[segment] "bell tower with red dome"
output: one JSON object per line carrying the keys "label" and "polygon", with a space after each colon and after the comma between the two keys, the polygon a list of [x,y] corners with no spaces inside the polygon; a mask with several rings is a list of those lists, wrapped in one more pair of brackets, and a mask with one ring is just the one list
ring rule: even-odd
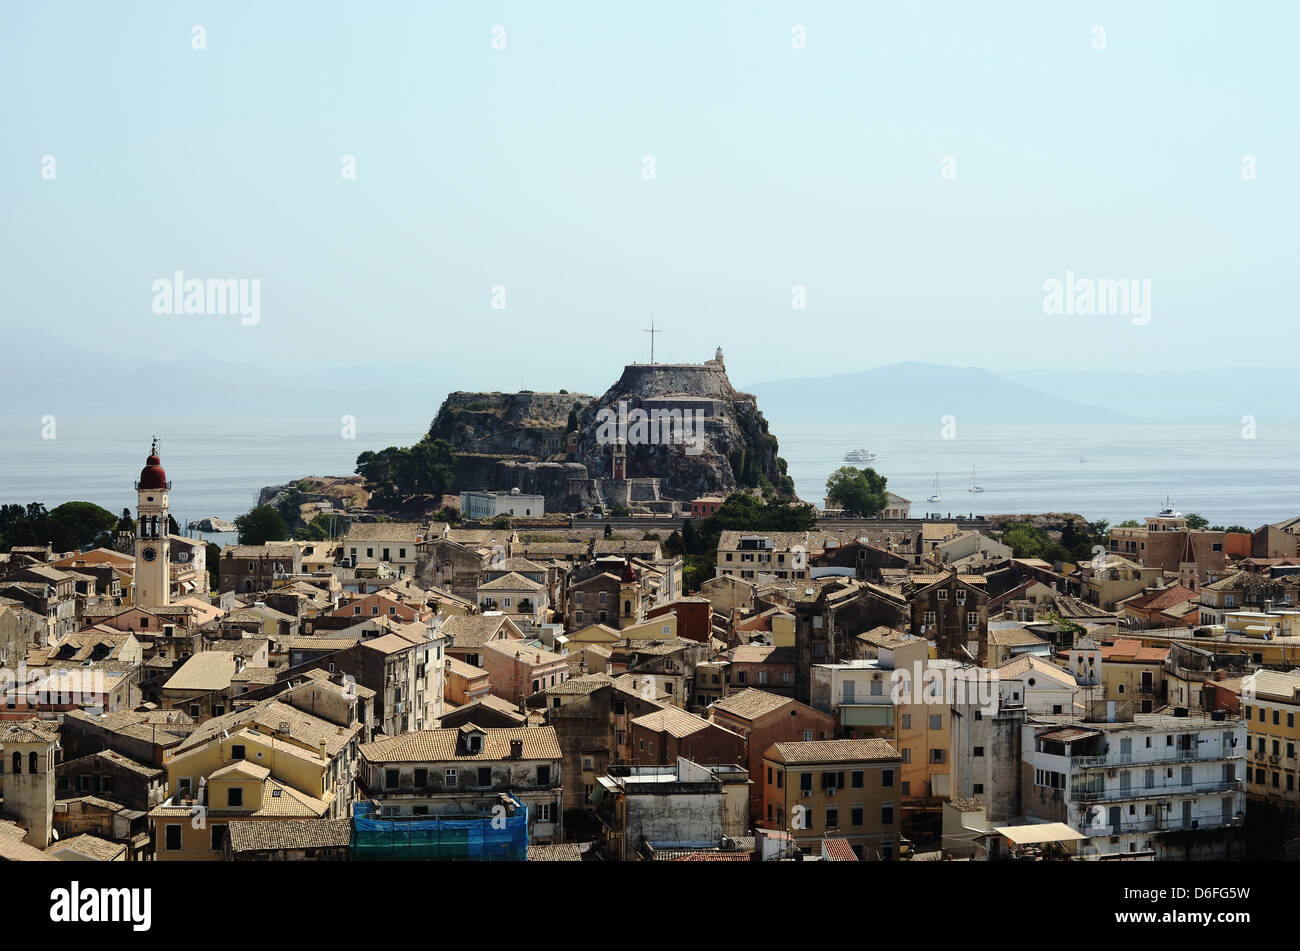
{"label": "bell tower with red dome", "polygon": [[170,561],[169,520],[169,502],[168,495],[171,485],[161,464],[155,437],[145,465],[135,486],[138,495],[135,547],[135,604],[141,606],[164,606],[170,603],[169,565]]}

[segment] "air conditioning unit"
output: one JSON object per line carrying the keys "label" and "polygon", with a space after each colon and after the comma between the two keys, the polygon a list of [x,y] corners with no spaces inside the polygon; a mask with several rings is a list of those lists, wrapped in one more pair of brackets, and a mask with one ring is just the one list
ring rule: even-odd
{"label": "air conditioning unit", "polygon": [[1107,770],[1107,777],[1114,777],[1118,774],[1118,769],[1112,768]]}
{"label": "air conditioning unit", "polygon": [[833,787],[828,787],[827,792],[828,797],[835,797],[837,792],[837,788],[832,786]]}
{"label": "air conditioning unit", "polygon": [[1280,760],[1280,755],[1274,754],[1269,756],[1269,762],[1273,764],[1277,764]]}

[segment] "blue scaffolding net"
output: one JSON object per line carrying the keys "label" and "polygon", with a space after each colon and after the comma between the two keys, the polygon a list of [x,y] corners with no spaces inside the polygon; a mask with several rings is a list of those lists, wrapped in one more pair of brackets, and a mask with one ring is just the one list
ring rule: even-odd
{"label": "blue scaffolding net", "polygon": [[384,818],[377,816],[372,803],[355,803],[350,856],[353,860],[499,861],[526,861],[528,842],[527,809],[515,799],[517,809],[512,816],[475,816],[463,818],[403,817]]}

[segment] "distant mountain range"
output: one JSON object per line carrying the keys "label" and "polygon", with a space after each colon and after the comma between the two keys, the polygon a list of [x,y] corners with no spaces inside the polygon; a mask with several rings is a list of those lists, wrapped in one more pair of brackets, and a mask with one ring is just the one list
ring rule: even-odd
{"label": "distant mountain range", "polygon": [[839,375],[790,379],[754,384],[743,388],[757,397],[759,407],[769,419],[828,422],[873,420],[879,422],[937,422],[945,415],[957,416],[963,423],[1134,422],[1136,417],[1105,406],[1063,398],[979,368],[906,362]]}

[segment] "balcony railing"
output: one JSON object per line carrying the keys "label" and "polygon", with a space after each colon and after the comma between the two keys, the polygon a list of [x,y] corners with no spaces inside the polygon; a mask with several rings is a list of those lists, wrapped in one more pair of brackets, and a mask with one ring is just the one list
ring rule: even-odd
{"label": "balcony railing", "polygon": [[1087,768],[1102,767],[1106,768],[1155,766],[1170,762],[1203,760],[1208,761],[1241,757],[1241,753],[1222,750],[1215,752],[1208,750],[1203,751],[1199,748],[1167,748],[1156,752],[1155,756],[1138,759],[1134,753],[1109,753],[1098,755],[1070,756],[1071,763],[1077,768]]}
{"label": "balcony railing", "polygon": [[1235,791],[1242,790],[1242,779],[1224,781],[1194,781],[1190,784],[1166,783],[1149,787],[1144,785],[1112,786],[1096,789],[1076,789],[1072,791],[1072,798],[1079,802],[1115,800],[1119,801],[1149,798],[1164,798],[1174,795],[1196,795]]}

